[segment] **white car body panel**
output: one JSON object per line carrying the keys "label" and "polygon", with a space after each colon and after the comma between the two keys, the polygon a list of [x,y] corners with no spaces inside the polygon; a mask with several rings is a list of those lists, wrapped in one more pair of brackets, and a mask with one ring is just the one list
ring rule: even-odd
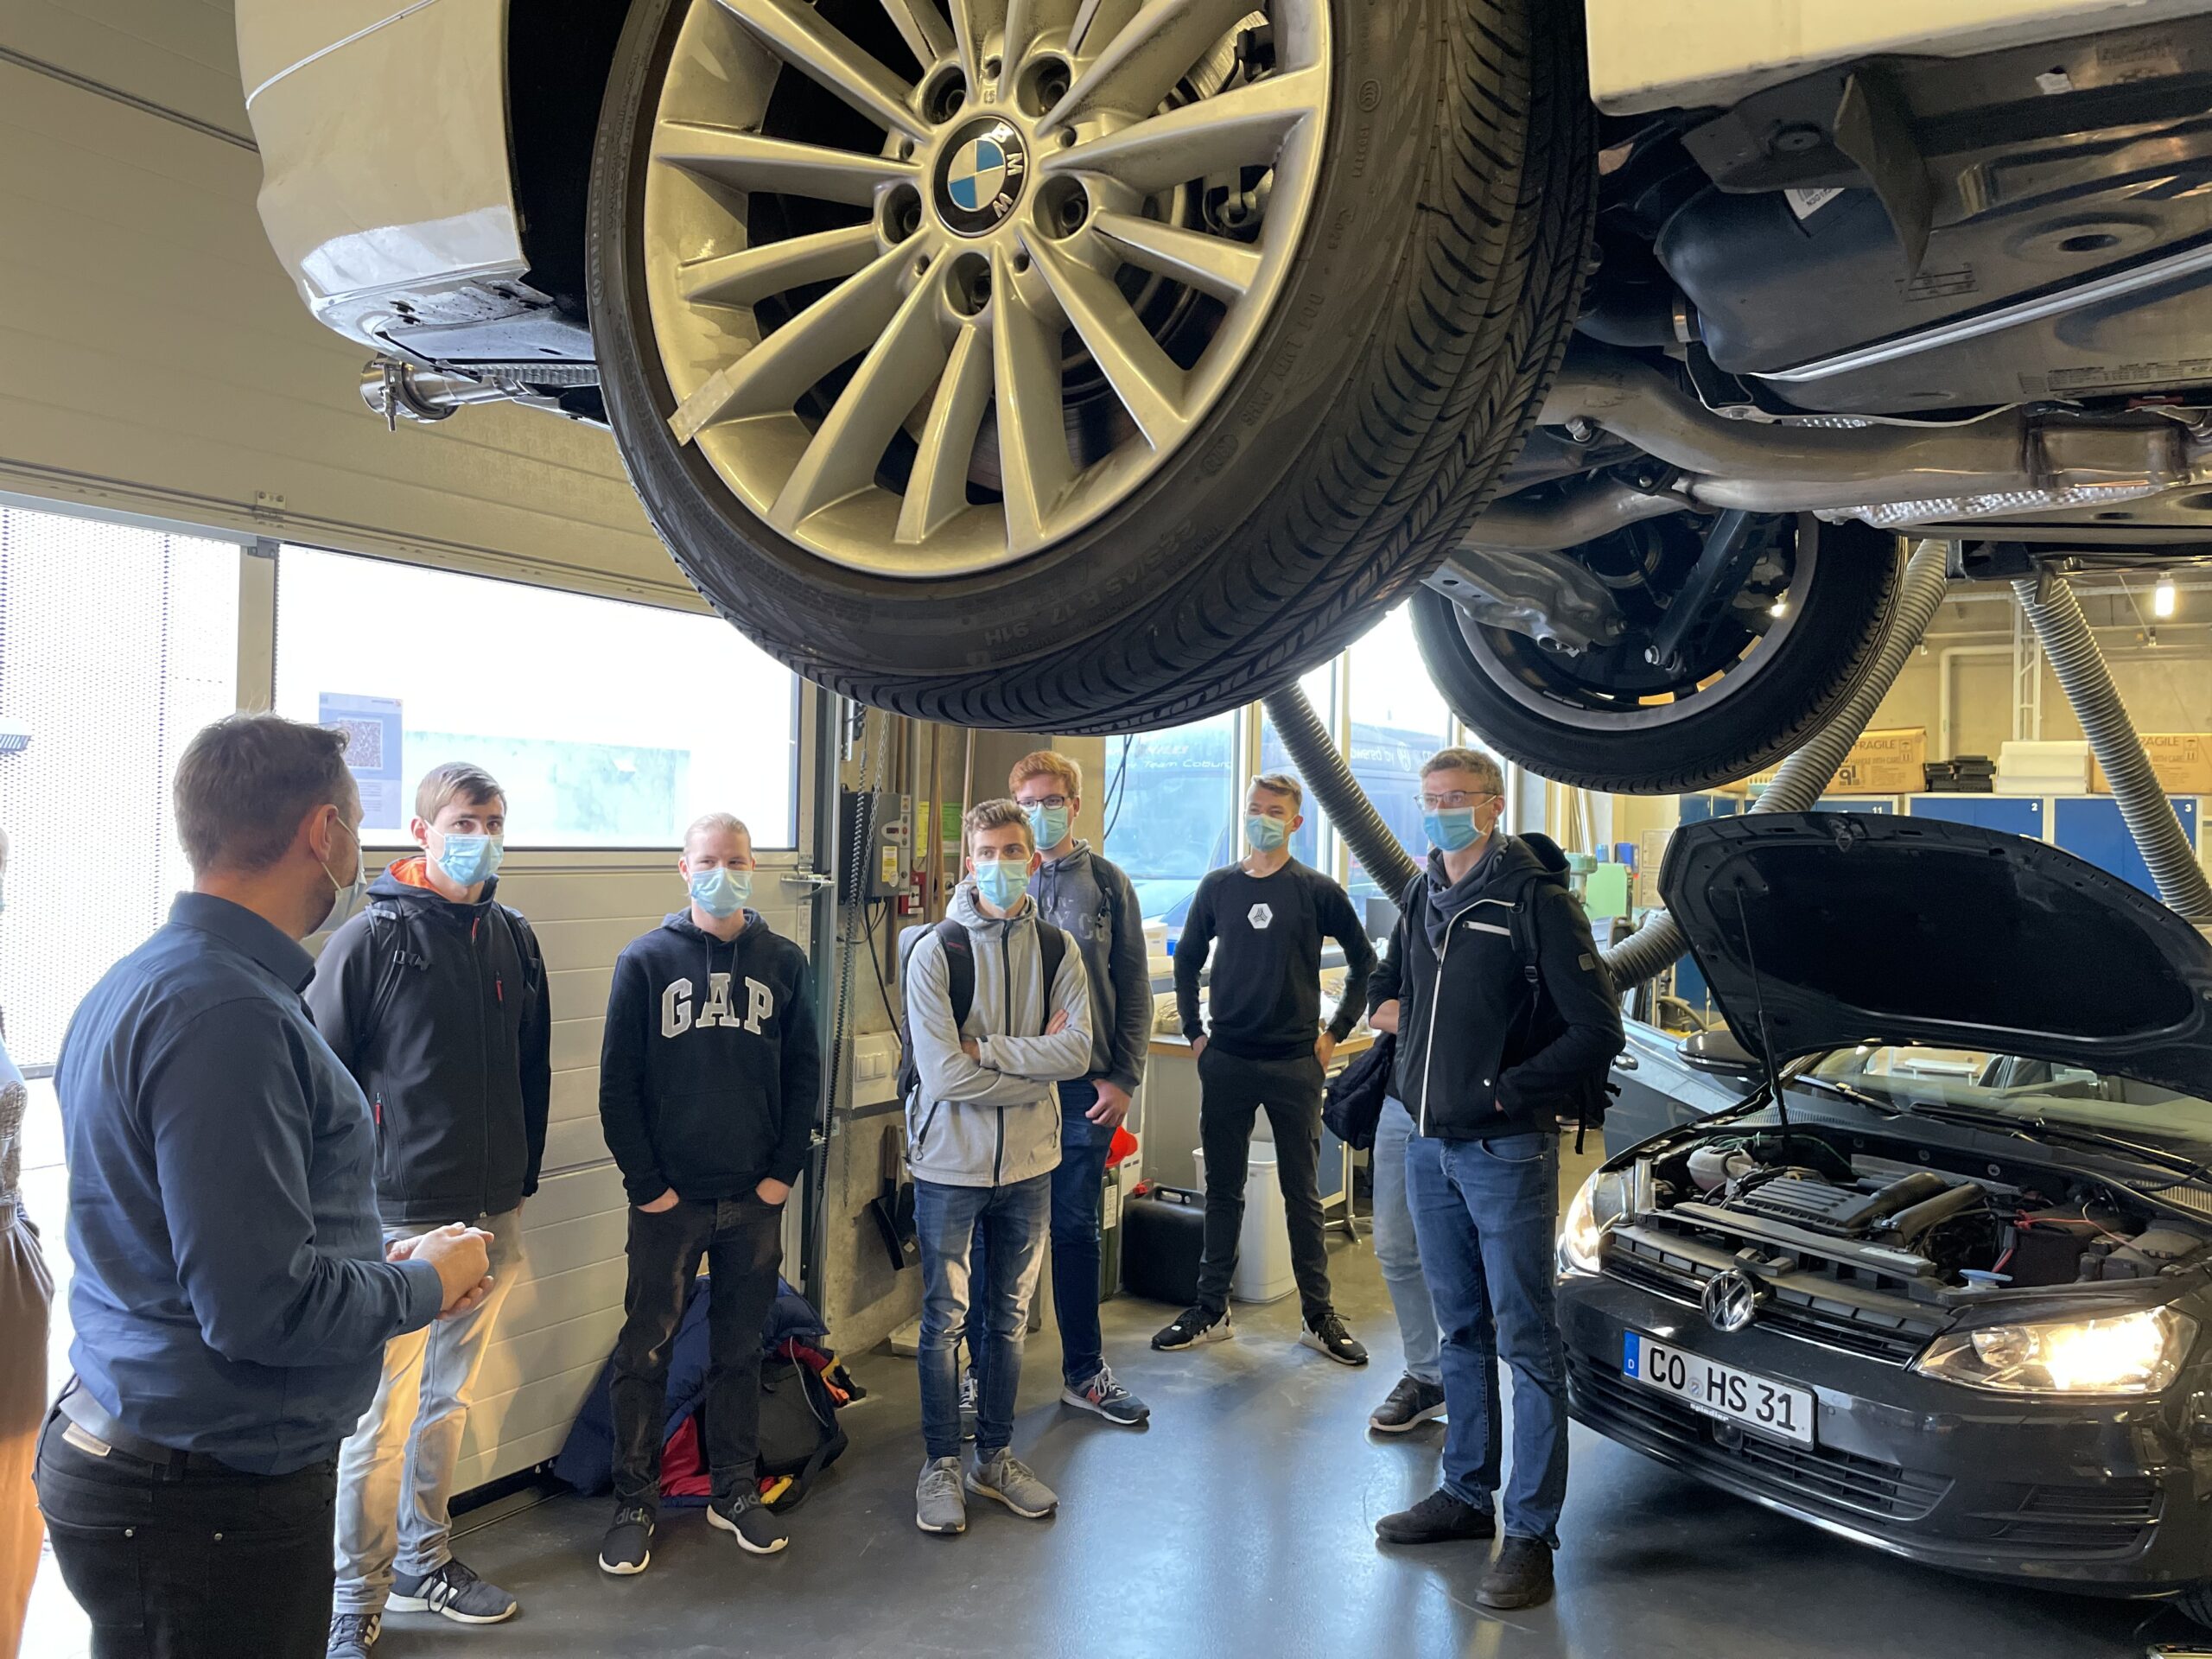
{"label": "white car body panel", "polygon": [[506,0],[236,0],[237,35],[250,116],[264,165],[259,210],[274,248],[313,313],[331,328],[376,347],[399,302],[434,314],[440,296],[474,283],[520,276],[526,267],[509,156],[505,81]]}
{"label": "white car body panel", "polygon": [[2212,11],[2212,0],[1587,0],[1592,92],[1599,107],[1612,114],[1633,114],[1679,106],[1724,105],[1827,65],[1881,53],[1955,57]]}

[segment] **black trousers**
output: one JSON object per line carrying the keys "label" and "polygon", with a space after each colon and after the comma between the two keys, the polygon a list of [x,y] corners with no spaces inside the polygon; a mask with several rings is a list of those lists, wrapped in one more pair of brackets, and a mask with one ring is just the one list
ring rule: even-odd
{"label": "black trousers", "polygon": [[611,1396],[614,1439],[613,1485],[617,1504],[658,1510],[665,1427],[667,1380],[672,1341],[702,1256],[709,1268],[709,1366],[703,1406],[702,1437],[715,1501],[723,1502],[755,1481],[758,1449],[762,1333],[778,1286],[782,1210],[750,1197],[712,1202],[682,1201],[658,1215],[630,1210],[626,1320],[614,1351]]}
{"label": "black trousers", "polygon": [[1198,1303],[1217,1313],[1226,1307],[1237,1255],[1253,1129],[1259,1109],[1265,1109],[1272,1130],[1294,1271],[1304,1315],[1309,1324],[1332,1309],[1324,1220],[1318,1185],[1324,1069],[1313,1052],[1280,1060],[1252,1060],[1223,1053],[1210,1044],[1197,1063],[1202,1093],[1199,1126],[1207,1172],[1203,1247],[1197,1294]]}
{"label": "black trousers", "polygon": [[35,1474],[39,1499],[63,1581],[92,1621],[92,1659],[322,1659],[333,1604],[336,1457],[282,1477],[255,1476],[197,1458],[177,1470],[158,1467],[117,1450],[99,1457],[65,1440],[68,1421],[51,1414],[41,1433]]}

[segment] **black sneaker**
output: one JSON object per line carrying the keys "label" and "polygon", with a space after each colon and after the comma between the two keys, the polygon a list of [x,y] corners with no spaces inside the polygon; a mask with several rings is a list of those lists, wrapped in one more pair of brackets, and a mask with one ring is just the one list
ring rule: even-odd
{"label": "black sneaker", "polygon": [[1340,1317],[1332,1310],[1313,1322],[1301,1335],[1300,1342],[1342,1364],[1353,1367],[1365,1366],[1369,1362],[1369,1355],[1363,1345],[1351,1337]]}
{"label": "black sneaker", "polygon": [[598,1563],[601,1570],[612,1575],[627,1576],[643,1573],[651,1562],[651,1543],[657,1522],[653,1510],[641,1506],[626,1506],[620,1509],[603,1540]]}
{"label": "black sneaker", "polygon": [[1201,1344],[1230,1339],[1234,1335],[1233,1322],[1226,1308],[1217,1311],[1195,1304],[1152,1338],[1151,1347],[1157,1351],[1179,1351]]}
{"label": "black sneaker", "polygon": [[770,1555],[785,1548],[790,1540],[785,1528],[761,1502],[756,1491],[740,1491],[727,1503],[718,1500],[709,1503],[708,1518],[710,1527],[734,1534],[742,1549],[755,1554]]}
{"label": "black sneaker", "polygon": [[380,1616],[373,1614],[339,1613],[331,1618],[325,1659],[367,1659],[380,1634]]}
{"label": "black sneaker", "polygon": [[393,1611],[432,1611],[454,1622],[474,1626],[501,1623],[516,1614],[519,1604],[511,1594],[485,1581],[456,1559],[448,1560],[433,1573],[418,1577],[403,1573],[396,1574],[386,1605]]}
{"label": "black sneaker", "polygon": [[1551,1599],[1554,1588],[1552,1550],[1544,1542],[1534,1539],[1509,1535],[1504,1540],[1498,1554],[1476,1590],[1476,1601],[1486,1607],[1506,1610],[1535,1605]]}
{"label": "black sneaker", "polygon": [[1446,1397],[1440,1384],[1425,1382],[1408,1374],[1402,1376],[1382,1404],[1370,1415],[1370,1429],[1388,1433],[1402,1433],[1446,1414]]}
{"label": "black sneaker", "polygon": [[1440,1488],[1408,1510],[1385,1516],[1376,1522],[1376,1535],[1382,1542],[1414,1545],[1456,1541],[1486,1541],[1495,1535],[1495,1522],[1489,1510],[1471,1505]]}

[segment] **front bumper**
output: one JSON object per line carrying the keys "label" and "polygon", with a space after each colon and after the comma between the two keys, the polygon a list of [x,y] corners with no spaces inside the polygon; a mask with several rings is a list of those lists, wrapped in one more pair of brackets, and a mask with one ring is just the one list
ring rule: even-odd
{"label": "front bumper", "polygon": [[[1726,1491],[1899,1557],[1959,1572],[2113,1595],[2167,1595],[2212,1576],[2212,1447],[2190,1447],[2186,1378],[2167,1395],[2138,1402],[2009,1401],[1754,1325],[1730,1336],[1712,1330],[1697,1308],[1610,1278],[1574,1276],[1560,1284],[1557,1306],[1568,1361],[1572,1414],[1590,1427]],[[1667,1340],[1686,1351],[1811,1390],[1816,1397],[1815,1446],[1808,1449],[1733,1428],[1622,1375],[1623,1333],[1629,1328]]]}

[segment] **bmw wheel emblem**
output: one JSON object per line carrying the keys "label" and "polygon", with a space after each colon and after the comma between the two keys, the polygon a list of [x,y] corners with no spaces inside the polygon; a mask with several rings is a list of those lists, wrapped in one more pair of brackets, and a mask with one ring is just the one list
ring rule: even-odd
{"label": "bmw wheel emblem", "polygon": [[1730,1268],[1706,1283],[1700,1301],[1707,1321],[1715,1330],[1727,1334],[1738,1332],[1751,1323],[1764,1292],[1756,1281],[1738,1269]]}
{"label": "bmw wheel emblem", "polygon": [[986,234],[1003,223],[1019,199],[1028,167],[1028,155],[1019,131],[1001,118],[985,118],[959,130],[945,148],[937,168],[936,191],[940,215],[952,230],[967,237]]}

